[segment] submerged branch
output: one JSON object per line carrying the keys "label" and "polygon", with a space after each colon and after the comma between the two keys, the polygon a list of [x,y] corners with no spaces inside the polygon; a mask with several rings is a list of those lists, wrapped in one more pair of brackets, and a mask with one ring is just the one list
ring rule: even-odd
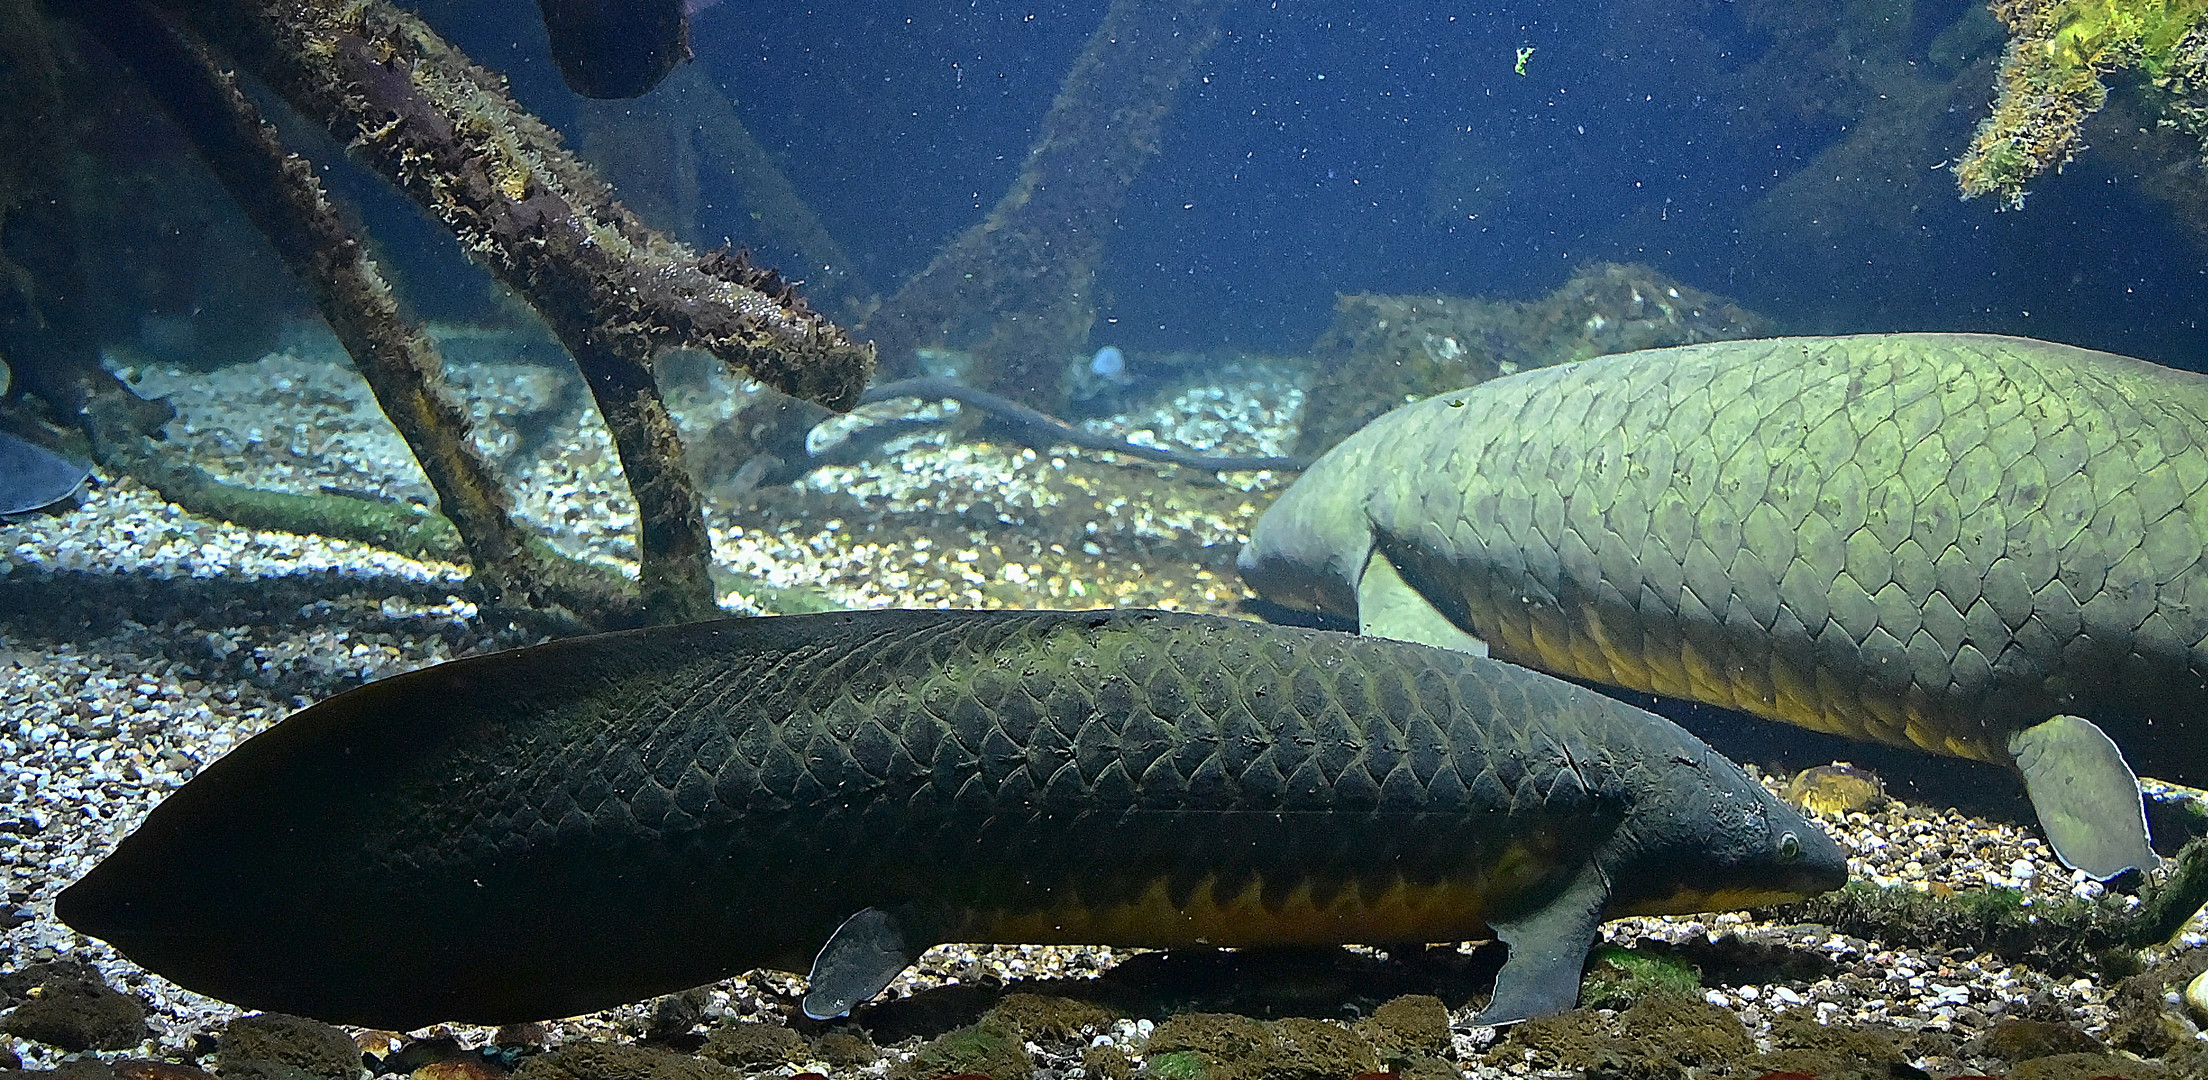
{"label": "submerged branch", "polygon": [[1180,84],[1217,37],[1226,0],[1116,0],[1067,76],[1015,183],[983,221],[969,228],[896,292],[867,324],[888,363],[909,374],[915,349],[975,332],[986,340],[971,345],[980,366],[971,376],[977,385],[1049,409],[1060,405],[1065,358],[1086,336],[1094,319],[1093,284],[1103,246],[1134,179],[1157,150],[1164,122]]}
{"label": "submerged branch", "polygon": [[[636,622],[635,600],[609,585],[606,575],[563,565],[569,561],[538,544],[511,519],[510,503],[496,473],[473,444],[468,414],[445,393],[440,357],[433,342],[407,319],[356,234],[327,200],[309,161],[287,153],[236,84],[200,45],[141,0],[121,0],[90,28],[145,80],[224,185],[303,283],[366,379],[378,403],[413,451],[466,551],[487,604],[499,610],[556,612],[555,618],[584,625],[617,625]],[[400,540],[427,539],[433,532],[402,509],[332,503],[325,497],[284,504],[272,493],[254,492],[250,498],[223,501],[248,505],[265,517],[272,509],[292,527],[320,531],[310,513],[342,506],[341,518]],[[171,474],[167,487],[189,487],[200,502],[217,487]]]}
{"label": "submerged branch", "polygon": [[705,618],[717,612],[708,570],[710,545],[671,419],[650,373],[649,360],[662,347],[694,346],[775,388],[840,409],[856,399],[871,369],[872,354],[808,308],[773,271],[752,267],[741,256],[701,255],[641,225],[543,123],[511,100],[499,78],[474,65],[420,21],[383,0],[176,0],[193,27],[236,57],[298,111],[320,123],[453,231],[469,252],[540,311],[579,365],[612,434],[638,508],[641,587],[646,608],[658,622]]}

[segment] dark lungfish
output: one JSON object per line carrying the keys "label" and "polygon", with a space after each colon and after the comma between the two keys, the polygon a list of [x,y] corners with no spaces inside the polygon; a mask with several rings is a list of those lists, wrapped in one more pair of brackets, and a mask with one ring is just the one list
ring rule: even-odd
{"label": "dark lungfish", "polygon": [[496,1023],[570,1015],[687,987],[760,966],[814,970],[807,1012],[834,1016],[877,993],[926,946],[945,941],[1233,946],[1500,938],[1511,945],[1487,1018],[1498,1023],[1570,1008],[1599,921],[1631,913],[1686,912],[1792,900],[1838,886],[1847,864],[1831,838],[1692,736],[1655,716],[1526,669],[1412,644],[1169,612],[870,612],[734,620],[588,637],[441,665],[362,687],[300,712],[207,767],[56,903],[63,920],[186,986],[238,1004],[393,1030],[449,1019]]}
{"label": "dark lungfish", "polygon": [[690,58],[685,0],[537,0],[558,69],[571,89],[590,98],[615,99],[639,97],[654,88],[680,63]]}
{"label": "dark lungfish", "polygon": [[2154,864],[2131,762],[2168,781],[2208,783],[2208,521],[2208,377],[2119,356],[2027,339],[1965,334],[1899,334],[1722,342],[1617,355],[1520,374],[1396,409],[1324,455],[1263,517],[1239,560],[1244,579],[1271,601],[1358,619],[1364,632],[1475,650],[1564,675],[1717,704],[1819,730],[2017,766],[2053,847],[2066,863],[2104,879]]}
{"label": "dark lungfish", "polygon": [[5,432],[0,432],[0,517],[29,513],[60,502],[75,494],[90,475],[90,468]]}

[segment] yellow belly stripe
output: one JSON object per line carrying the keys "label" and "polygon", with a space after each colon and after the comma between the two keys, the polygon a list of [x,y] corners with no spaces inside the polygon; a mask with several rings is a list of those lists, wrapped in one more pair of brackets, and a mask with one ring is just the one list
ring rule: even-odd
{"label": "yellow belly stripe", "polygon": [[1645,915],[1666,915],[1733,911],[1799,901],[1806,898],[1803,894],[1778,890],[1730,889],[1703,891],[1683,887],[1668,896],[1621,906],[1606,912],[1606,917]]}
{"label": "yellow belly stripe", "polygon": [[974,912],[954,935],[962,940],[1043,944],[1103,942],[1152,947],[1207,945],[1226,947],[1335,944],[1352,942],[1455,941],[1489,936],[1483,914],[1487,894],[1481,883],[1463,880],[1416,886],[1398,878],[1369,895],[1361,883],[1351,882],[1320,903],[1309,881],[1299,884],[1275,907],[1265,905],[1263,883],[1256,880],[1232,896],[1220,898],[1214,876],[1201,882],[1182,904],[1172,902],[1166,880],[1157,878],[1134,900],[1092,907],[1076,897],[1037,911]]}
{"label": "yellow belly stripe", "polygon": [[[1475,591],[1465,596],[1473,624],[1494,649],[1496,656],[1552,672],[1666,696],[1703,701],[1826,733],[2008,765],[2006,746],[1996,746],[1980,724],[1959,718],[1919,691],[1894,697],[1843,679],[1824,669],[1800,671],[1771,653],[1727,663],[1706,655],[1673,632],[1603,625],[1605,616],[1592,611],[1567,613],[1569,633],[1561,639],[1522,611],[1484,603]],[[1608,619],[1631,618],[1612,611]],[[1762,671],[1744,665],[1763,664]]]}

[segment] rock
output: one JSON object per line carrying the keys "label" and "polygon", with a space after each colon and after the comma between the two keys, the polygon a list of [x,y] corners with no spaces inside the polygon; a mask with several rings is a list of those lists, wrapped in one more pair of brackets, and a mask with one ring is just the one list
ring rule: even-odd
{"label": "rock", "polygon": [[428,1063],[414,1070],[410,1075],[410,1080],[503,1080],[509,1074],[504,1070],[480,1058],[457,1058]]}
{"label": "rock", "polygon": [[1825,1080],[1919,1080],[1928,1076],[1910,1063],[1906,1054],[1884,1033],[1871,1030],[1821,1024],[1802,1011],[1781,1014],[1772,1021],[1770,1036],[1773,1052],[1755,1057],[1746,1075],[1770,1072],[1797,1072]]}
{"label": "rock", "polygon": [[1404,995],[1382,1004],[1369,1016],[1353,1025],[1353,1029],[1370,1043],[1383,1061],[1391,1065],[1406,1063],[1418,1055],[1440,1055],[1448,1052],[1452,1045],[1447,1009],[1438,997],[1430,995]]}
{"label": "rock", "polygon": [[117,1060],[111,1065],[115,1080],[213,1080],[212,1075],[204,1070],[190,1064],[143,1059],[126,1058]]}
{"label": "rock", "polygon": [[2188,983],[2183,995],[2185,1002],[2199,1021],[2208,1022],[2208,971],[2203,971]]}
{"label": "rock", "polygon": [[37,980],[19,991],[21,1002],[0,1025],[7,1033],[74,1052],[97,1049],[112,1050],[134,1047],[147,1038],[144,1001],[108,986],[88,965],[35,965],[21,974],[26,982]]}
{"label": "rock", "polygon": [[1455,1064],[1440,1057],[1428,1055],[1418,1055],[1397,1070],[1402,1080],[1462,1080],[1462,1074]]}
{"label": "rock", "polygon": [[1068,998],[1014,992],[1001,998],[990,1011],[1008,1021],[1028,1038],[1037,1041],[1075,1039],[1104,1027],[1114,1019],[1114,1013],[1097,1005]]}
{"label": "rock", "polygon": [[1087,1080],[1132,1080],[1133,1072],[1132,1064],[1125,1052],[1114,1045],[1089,1046],[1084,1052],[1082,1058],[1083,1073]]}
{"label": "rock", "polygon": [[725,1024],[711,1031],[698,1055],[734,1067],[769,1067],[789,1063],[801,1063],[809,1058],[809,1050],[803,1037],[787,1026],[751,1021],[739,1021]]}
{"label": "rock", "polygon": [[1533,1067],[1579,1071],[1590,1075],[1646,1078],[1674,1078],[1725,1067],[1754,1053],[1755,1044],[1737,1017],[1729,1011],[1700,1000],[1661,994],[1646,998],[1622,1012],[1605,1017],[1603,1010],[1585,1008],[1520,1024],[1489,1050],[1484,1060],[1501,1068],[1524,1061],[1531,1050]]}
{"label": "rock", "polygon": [[2122,1080],[2158,1080],[2173,1075],[2162,1066],[2150,1061],[2138,1061],[2107,1052],[2057,1054],[2039,1058],[2017,1065],[2006,1074],[2007,1080],[2098,1080],[2105,1077],[2113,1077]]}
{"label": "rock", "polygon": [[1367,1038],[1339,1024],[1296,1017],[1265,1023],[1236,1015],[1195,1013],[1174,1017],[1157,1026],[1147,1046],[1145,1075],[1160,1080],[1336,1080],[1378,1070],[1380,1058]]}
{"label": "rock", "polygon": [[726,1066],[701,1058],[650,1047],[587,1041],[568,1044],[524,1061],[512,1074],[513,1080],[738,1080],[741,1074]]}
{"label": "rock", "polygon": [[872,1064],[882,1056],[879,1048],[862,1033],[838,1030],[825,1033],[814,1040],[812,1051],[813,1057],[830,1065],[841,1067],[859,1067]]}
{"label": "rock", "polygon": [[334,1027],[313,1020],[277,1013],[266,1013],[235,1019],[225,1026],[219,1040],[217,1074],[227,1080],[357,1080],[363,1073],[363,1055],[352,1038]]}
{"label": "rock", "polygon": [[651,1002],[644,1038],[646,1042],[663,1043],[689,1035],[697,1027],[703,1016],[703,993],[695,989],[675,994],[665,995]]}
{"label": "rock", "polygon": [[1830,817],[1839,817],[1851,812],[1867,812],[1883,807],[1889,800],[1878,777],[1870,771],[1842,762],[1802,770],[1788,781],[1782,794],[1788,802],[1817,814]]}
{"label": "rock", "polygon": [[1271,1061],[1262,1062],[1261,1067],[1241,1074],[1254,1080],[1289,1080],[1296,1078],[1323,1080],[1374,1071],[1381,1066],[1378,1055],[1369,1041],[1342,1025],[1319,1020],[1292,1017],[1266,1024],[1271,1037]]}
{"label": "rock", "polygon": [[95,1058],[78,1058],[61,1061],[53,1070],[0,1070],[0,1080],[114,1080],[116,1074],[109,1065]]}
{"label": "rock", "polygon": [[2037,1020],[2012,1018],[2000,1021],[1977,1042],[1976,1048],[1983,1053],[2011,1063],[2018,1063],[2059,1054],[2102,1053],[2107,1049],[2098,1041],[2073,1024]]}
{"label": "rock", "polygon": [[924,1045],[914,1057],[893,1069],[889,1075],[905,1080],[932,1080],[964,1074],[978,1074],[996,1080],[1030,1080],[1035,1065],[1019,1030],[1003,1017],[992,1013],[985,1015],[975,1024],[948,1032]]}
{"label": "rock", "polygon": [[2151,1058],[2170,1057],[2201,1052],[2195,1020],[2187,1015],[2192,1010],[2185,1004],[2172,1005],[2168,998],[2175,993],[2182,1003],[2208,970],[2208,952],[2195,950],[2177,953],[2146,971],[2123,980],[2109,1002],[2113,1016],[2102,1039],[2115,1049]]}
{"label": "rock", "polygon": [[1206,1053],[1216,1059],[1233,1059],[1253,1056],[1265,1046],[1266,1038],[1263,1023],[1240,1015],[1215,1013],[1188,1013],[1172,1017],[1156,1025],[1146,1047],[1146,1055],[1154,1060],[1157,1056],[1186,1052]]}

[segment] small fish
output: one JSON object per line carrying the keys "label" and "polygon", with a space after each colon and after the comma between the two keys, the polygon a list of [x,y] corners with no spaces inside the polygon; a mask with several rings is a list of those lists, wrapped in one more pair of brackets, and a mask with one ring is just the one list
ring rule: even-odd
{"label": "small fish", "polygon": [[569,88],[584,96],[601,100],[639,97],[656,87],[678,64],[692,58],[687,36],[689,9],[683,0],[537,0],[558,69]]}
{"label": "small fish", "polygon": [[78,492],[90,475],[91,469],[42,447],[0,431],[0,517],[34,512],[67,500]]}
{"label": "small fish", "polygon": [[180,984],[239,1005],[399,1031],[440,1021],[525,1022],[610,1007],[765,966],[812,972],[805,1012],[832,1018],[873,997],[931,945],[948,942],[1257,946],[1500,938],[1510,949],[1483,1021],[1497,1024],[1570,1009],[1601,921],[1626,915],[1720,910],[1800,899],[1841,885],[1847,860],[1830,837],[1705,745],[1665,720],[1547,675],[1415,644],[1171,612],[868,611],[732,620],[592,636],[449,663],[373,683],[301,711],[211,764],[56,901],[61,919]]}

